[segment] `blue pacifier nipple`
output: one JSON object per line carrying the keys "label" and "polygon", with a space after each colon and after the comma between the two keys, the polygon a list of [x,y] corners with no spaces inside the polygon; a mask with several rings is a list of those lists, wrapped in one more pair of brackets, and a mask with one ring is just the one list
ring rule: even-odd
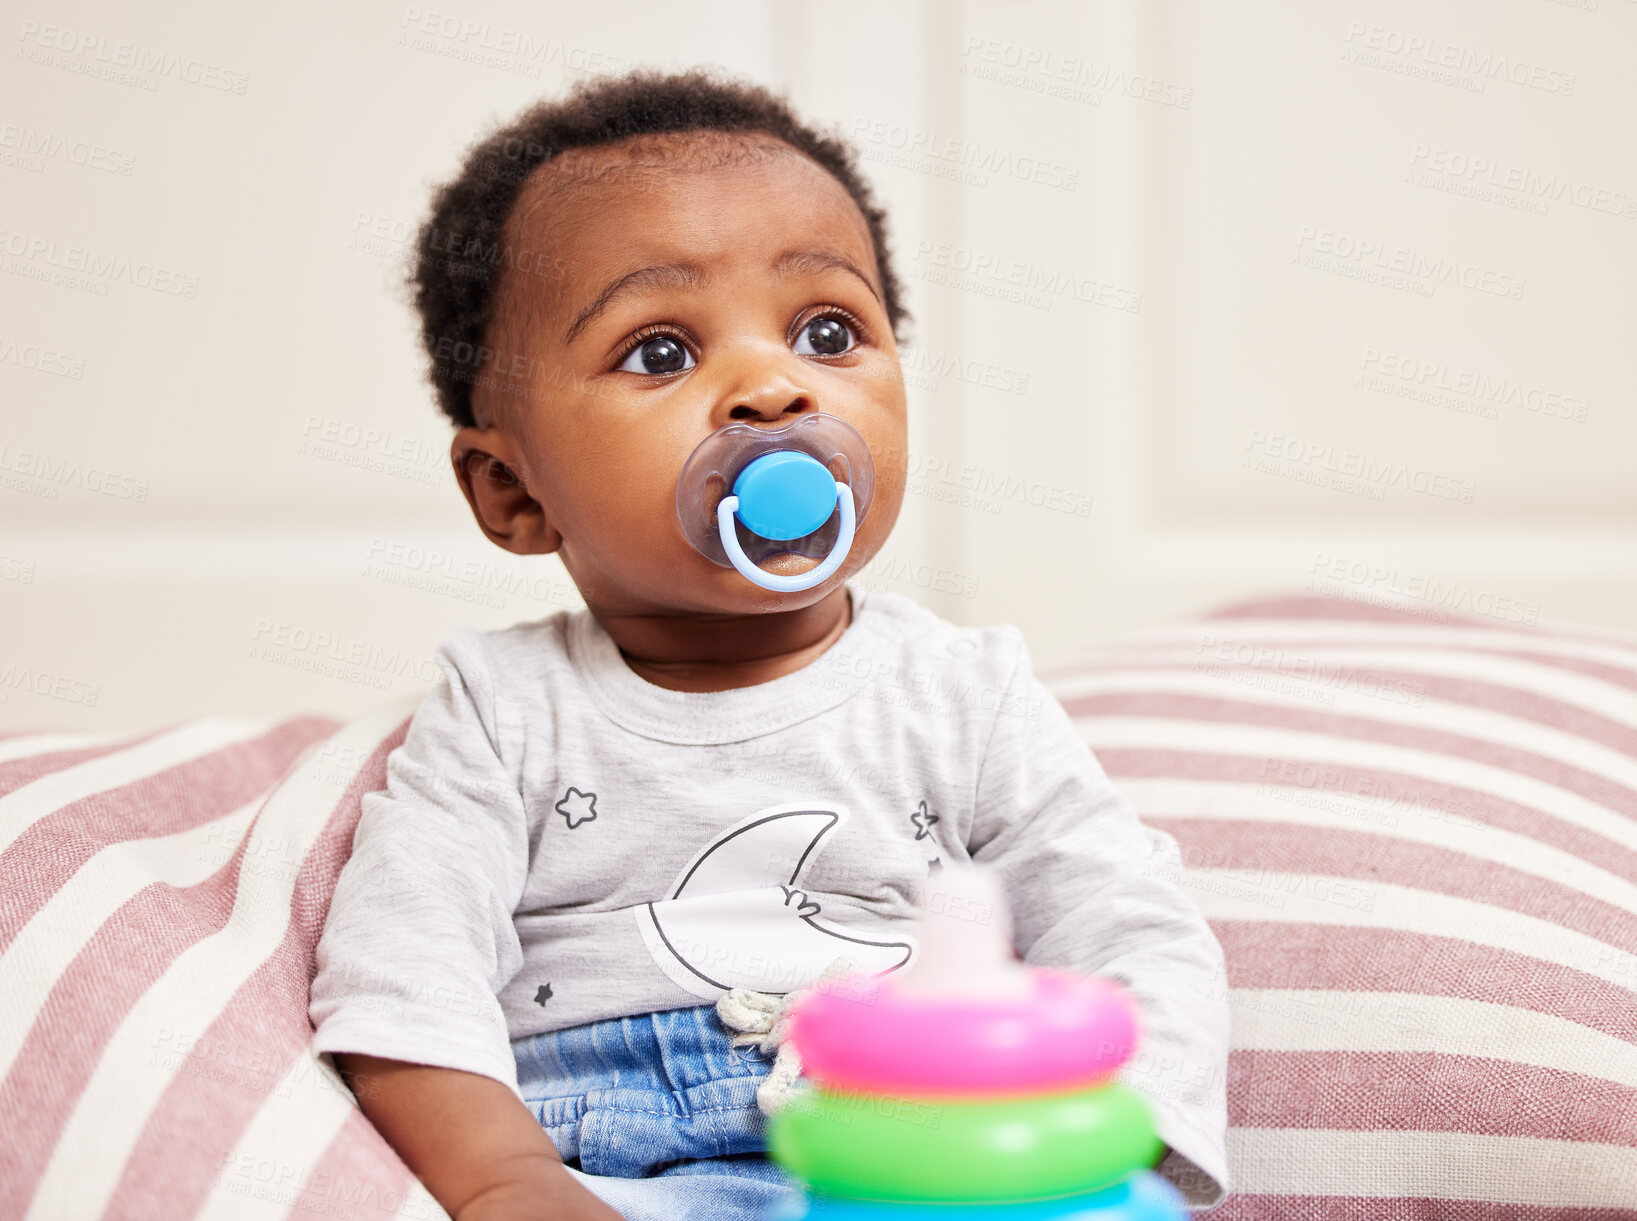
{"label": "blue pacifier nipple", "polygon": [[[838,417],[813,414],[777,430],[736,423],[716,431],[696,448],[679,477],[676,500],[678,519],[691,544],[714,563],[732,567],[758,586],[777,592],[792,592],[814,587],[835,574],[850,549],[858,522],[868,510],[875,470],[863,437]],[[756,561],[784,552],[824,557],[823,562],[806,573],[786,577],[761,570]]]}
{"label": "blue pacifier nipple", "polygon": [[822,525],[837,508],[837,481],[821,463],[804,453],[790,449],[765,454],[748,464],[733,483],[733,495],[739,499],[735,510],[740,521],[757,534],[770,539],[790,540],[810,533]]}

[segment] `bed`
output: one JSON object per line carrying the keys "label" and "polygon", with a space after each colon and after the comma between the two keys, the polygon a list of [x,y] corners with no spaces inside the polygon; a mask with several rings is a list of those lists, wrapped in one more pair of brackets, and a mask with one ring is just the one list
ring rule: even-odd
{"label": "bed", "polygon": [[[1139,815],[1178,840],[1183,879],[1224,947],[1234,1040],[1227,1076],[1231,1196],[1210,1214],[1219,1221],[1329,1221],[1349,1218],[1607,1221],[1637,1218],[1637,638],[1304,594],[1241,603],[1088,650],[1042,673]],[[315,944],[366,793],[383,785],[385,757],[403,737],[415,701],[393,700],[355,718],[205,719],[115,735],[36,731],[0,737],[0,1217],[46,1218],[441,1217],[445,1215],[365,1119],[326,1057],[311,1054],[307,1001]],[[1187,1088],[1156,1067],[1151,1088]]]}

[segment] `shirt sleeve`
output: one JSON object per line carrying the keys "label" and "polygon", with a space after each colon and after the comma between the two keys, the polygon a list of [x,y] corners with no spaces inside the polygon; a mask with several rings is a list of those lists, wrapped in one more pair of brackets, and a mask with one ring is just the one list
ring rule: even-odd
{"label": "shirt sleeve", "polygon": [[1181,852],[1173,836],[1141,823],[1129,803],[1117,792],[1062,706],[1032,672],[1027,647],[1018,638],[1019,659],[999,708],[979,773],[969,856],[998,870],[1011,908],[1015,948],[1025,961],[1119,980],[1138,1002],[1140,1042],[1117,1078],[1148,1101],[1160,1138],[1170,1148],[1156,1170],[1178,1188],[1192,1209],[1212,1209],[1230,1192],[1226,1153],[1226,1071],[1229,1047],[1229,1019],[1224,956],[1216,937],[1181,884]]}
{"label": "shirt sleeve", "polygon": [[496,737],[493,689],[478,643],[462,630],[436,651],[442,678],[413,716],[404,741],[387,756],[387,788],[364,796],[351,856],[342,868],[318,945],[310,1002],[314,1052],[354,1052],[472,1072],[500,1080],[520,1096],[506,1021],[497,996],[523,964],[513,917],[527,877],[530,844],[519,788],[503,766]]}

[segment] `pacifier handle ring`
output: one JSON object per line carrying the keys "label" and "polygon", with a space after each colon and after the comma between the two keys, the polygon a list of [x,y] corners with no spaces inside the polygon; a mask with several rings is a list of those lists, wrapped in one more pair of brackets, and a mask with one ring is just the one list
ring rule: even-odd
{"label": "pacifier handle ring", "polygon": [[837,497],[840,516],[840,528],[836,542],[823,562],[809,572],[788,576],[767,573],[750,561],[739,543],[733,521],[733,515],[739,504],[739,496],[729,495],[720,502],[717,509],[718,531],[725,551],[734,568],[753,583],[775,592],[795,592],[810,588],[829,578],[839,567],[850,549],[855,533],[855,513],[852,494],[848,485],[837,480]]}

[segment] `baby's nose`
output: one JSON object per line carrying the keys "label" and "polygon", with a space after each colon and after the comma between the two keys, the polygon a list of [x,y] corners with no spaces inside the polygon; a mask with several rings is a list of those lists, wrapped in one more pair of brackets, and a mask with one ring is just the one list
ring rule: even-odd
{"label": "baby's nose", "polygon": [[810,395],[804,391],[784,387],[779,389],[771,388],[762,392],[738,396],[727,415],[732,422],[787,422],[792,418],[806,412],[816,411],[817,407]]}

